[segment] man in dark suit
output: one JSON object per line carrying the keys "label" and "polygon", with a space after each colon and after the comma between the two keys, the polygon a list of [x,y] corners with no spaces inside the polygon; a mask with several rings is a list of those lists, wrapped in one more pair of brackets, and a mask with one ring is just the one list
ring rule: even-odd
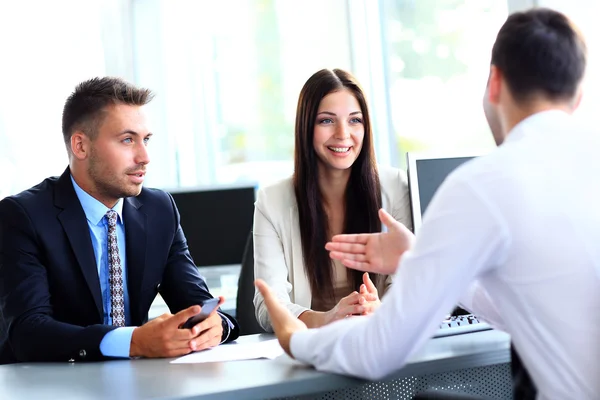
{"label": "man in dark suit", "polygon": [[[218,310],[191,329],[180,329],[187,319],[198,313],[204,300],[212,298],[190,255],[174,201],[167,192],[142,187],[149,159],[146,147],[151,136],[147,126],[143,106],[151,100],[152,93],[116,78],[95,78],[80,84],[67,100],[63,112],[63,135],[69,155],[69,166],[60,177],[48,178],[38,185],[17,195],[5,198],[0,203],[0,362],[100,360],[110,357],[174,357],[236,339],[240,331],[234,318]],[[175,315],[165,314],[148,322],[148,311],[158,292]]]}

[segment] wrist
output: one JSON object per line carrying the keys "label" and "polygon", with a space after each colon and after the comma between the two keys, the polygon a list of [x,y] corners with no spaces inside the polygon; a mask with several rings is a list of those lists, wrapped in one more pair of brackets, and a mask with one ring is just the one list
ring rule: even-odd
{"label": "wrist", "polygon": [[219,314],[221,318],[221,325],[223,330],[220,343],[225,343],[228,339],[230,335],[231,331],[231,327],[230,327],[228,319],[223,315]]}
{"label": "wrist", "polygon": [[306,310],[298,316],[298,319],[304,323],[308,328],[317,328],[326,325],[327,321],[329,317],[328,312],[321,312],[310,310]]}
{"label": "wrist", "polygon": [[129,356],[132,357],[140,357],[142,356],[139,344],[139,327],[136,327],[133,331],[131,338],[130,347],[130,352]]}

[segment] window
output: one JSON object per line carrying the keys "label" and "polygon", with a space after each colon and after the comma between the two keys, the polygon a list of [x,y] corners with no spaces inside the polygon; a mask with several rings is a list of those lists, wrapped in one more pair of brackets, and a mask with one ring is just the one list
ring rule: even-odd
{"label": "window", "polygon": [[400,154],[399,163],[405,167],[405,152],[435,149],[455,151],[480,150],[491,147],[494,143],[482,110],[482,100],[488,75],[491,52],[496,34],[508,15],[507,2],[503,0],[382,0],[382,16],[385,58],[389,89],[390,115]]}
{"label": "window", "polygon": [[600,2],[593,0],[575,0],[568,2],[556,0],[538,0],[539,6],[553,8],[566,14],[577,26],[581,31],[585,38],[588,49],[588,59],[585,78],[583,84],[583,95],[581,103],[574,115],[590,123],[596,122],[598,110],[600,107],[600,93],[597,89],[600,85],[600,43],[598,39],[600,36],[600,27],[598,24],[598,16],[600,12]]}
{"label": "window", "polygon": [[[0,98],[0,199],[33,186],[49,176],[62,174],[68,163],[67,154],[62,136],[61,121],[64,102],[78,83],[91,77],[109,74],[127,76],[128,46],[129,38],[118,35],[122,23],[121,18],[125,16],[128,2],[117,0],[94,2],[74,0],[64,0],[52,2],[32,0],[1,2],[0,7],[0,51],[4,61],[1,65],[0,84],[2,91]],[[121,65],[113,60],[121,60]]]}
{"label": "window", "polygon": [[134,3],[136,83],[155,90],[157,96],[151,105],[158,133],[152,140],[152,174],[147,175],[149,186],[168,187],[189,186],[246,181],[264,182],[288,176],[292,173],[295,111],[298,95],[307,78],[321,68],[351,68],[347,7],[345,0],[292,2],[285,0],[249,0],[201,2],[192,0],[152,1],[141,0]]}
{"label": "window", "polygon": [[62,173],[68,162],[61,131],[61,117],[64,101],[78,82],[95,75],[105,74],[104,54],[101,39],[100,19],[95,17],[97,9],[93,5],[75,0],[64,0],[61,4],[65,7],[58,13],[53,2],[15,1],[0,5],[0,50],[3,56],[2,71],[0,75],[0,86],[3,92],[0,101],[0,199],[32,186],[50,175],[58,175]]}

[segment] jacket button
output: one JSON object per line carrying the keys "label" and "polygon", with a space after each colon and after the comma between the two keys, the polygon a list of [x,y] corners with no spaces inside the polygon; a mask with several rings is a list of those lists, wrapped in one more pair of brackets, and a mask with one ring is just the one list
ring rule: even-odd
{"label": "jacket button", "polygon": [[83,350],[83,349],[79,351],[79,357],[81,358],[85,358],[87,354],[86,351],[87,350]]}
{"label": "jacket button", "polygon": [[159,291],[161,287],[161,285],[162,284],[158,283],[156,285],[156,290]]}

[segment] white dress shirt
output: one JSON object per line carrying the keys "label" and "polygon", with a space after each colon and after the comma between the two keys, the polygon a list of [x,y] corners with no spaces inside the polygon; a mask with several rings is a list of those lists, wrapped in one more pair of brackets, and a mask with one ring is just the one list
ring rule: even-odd
{"label": "white dress shirt", "polygon": [[392,286],[378,311],[370,317],[344,320],[325,327],[296,333],[291,338],[291,350],[296,359],[315,365],[318,369],[376,379],[380,378],[402,367],[412,352],[420,347],[435,331],[443,318],[459,300],[491,320],[500,322],[508,333],[537,387],[539,399],[591,399],[600,396],[600,156],[600,133],[577,124],[573,118],[560,111],[547,111],[529,117],[516,126],[502,145],[490,154],[470,161],[457,169],[441,186],[425,213],[422,227],[412,250],[403,256]]}

